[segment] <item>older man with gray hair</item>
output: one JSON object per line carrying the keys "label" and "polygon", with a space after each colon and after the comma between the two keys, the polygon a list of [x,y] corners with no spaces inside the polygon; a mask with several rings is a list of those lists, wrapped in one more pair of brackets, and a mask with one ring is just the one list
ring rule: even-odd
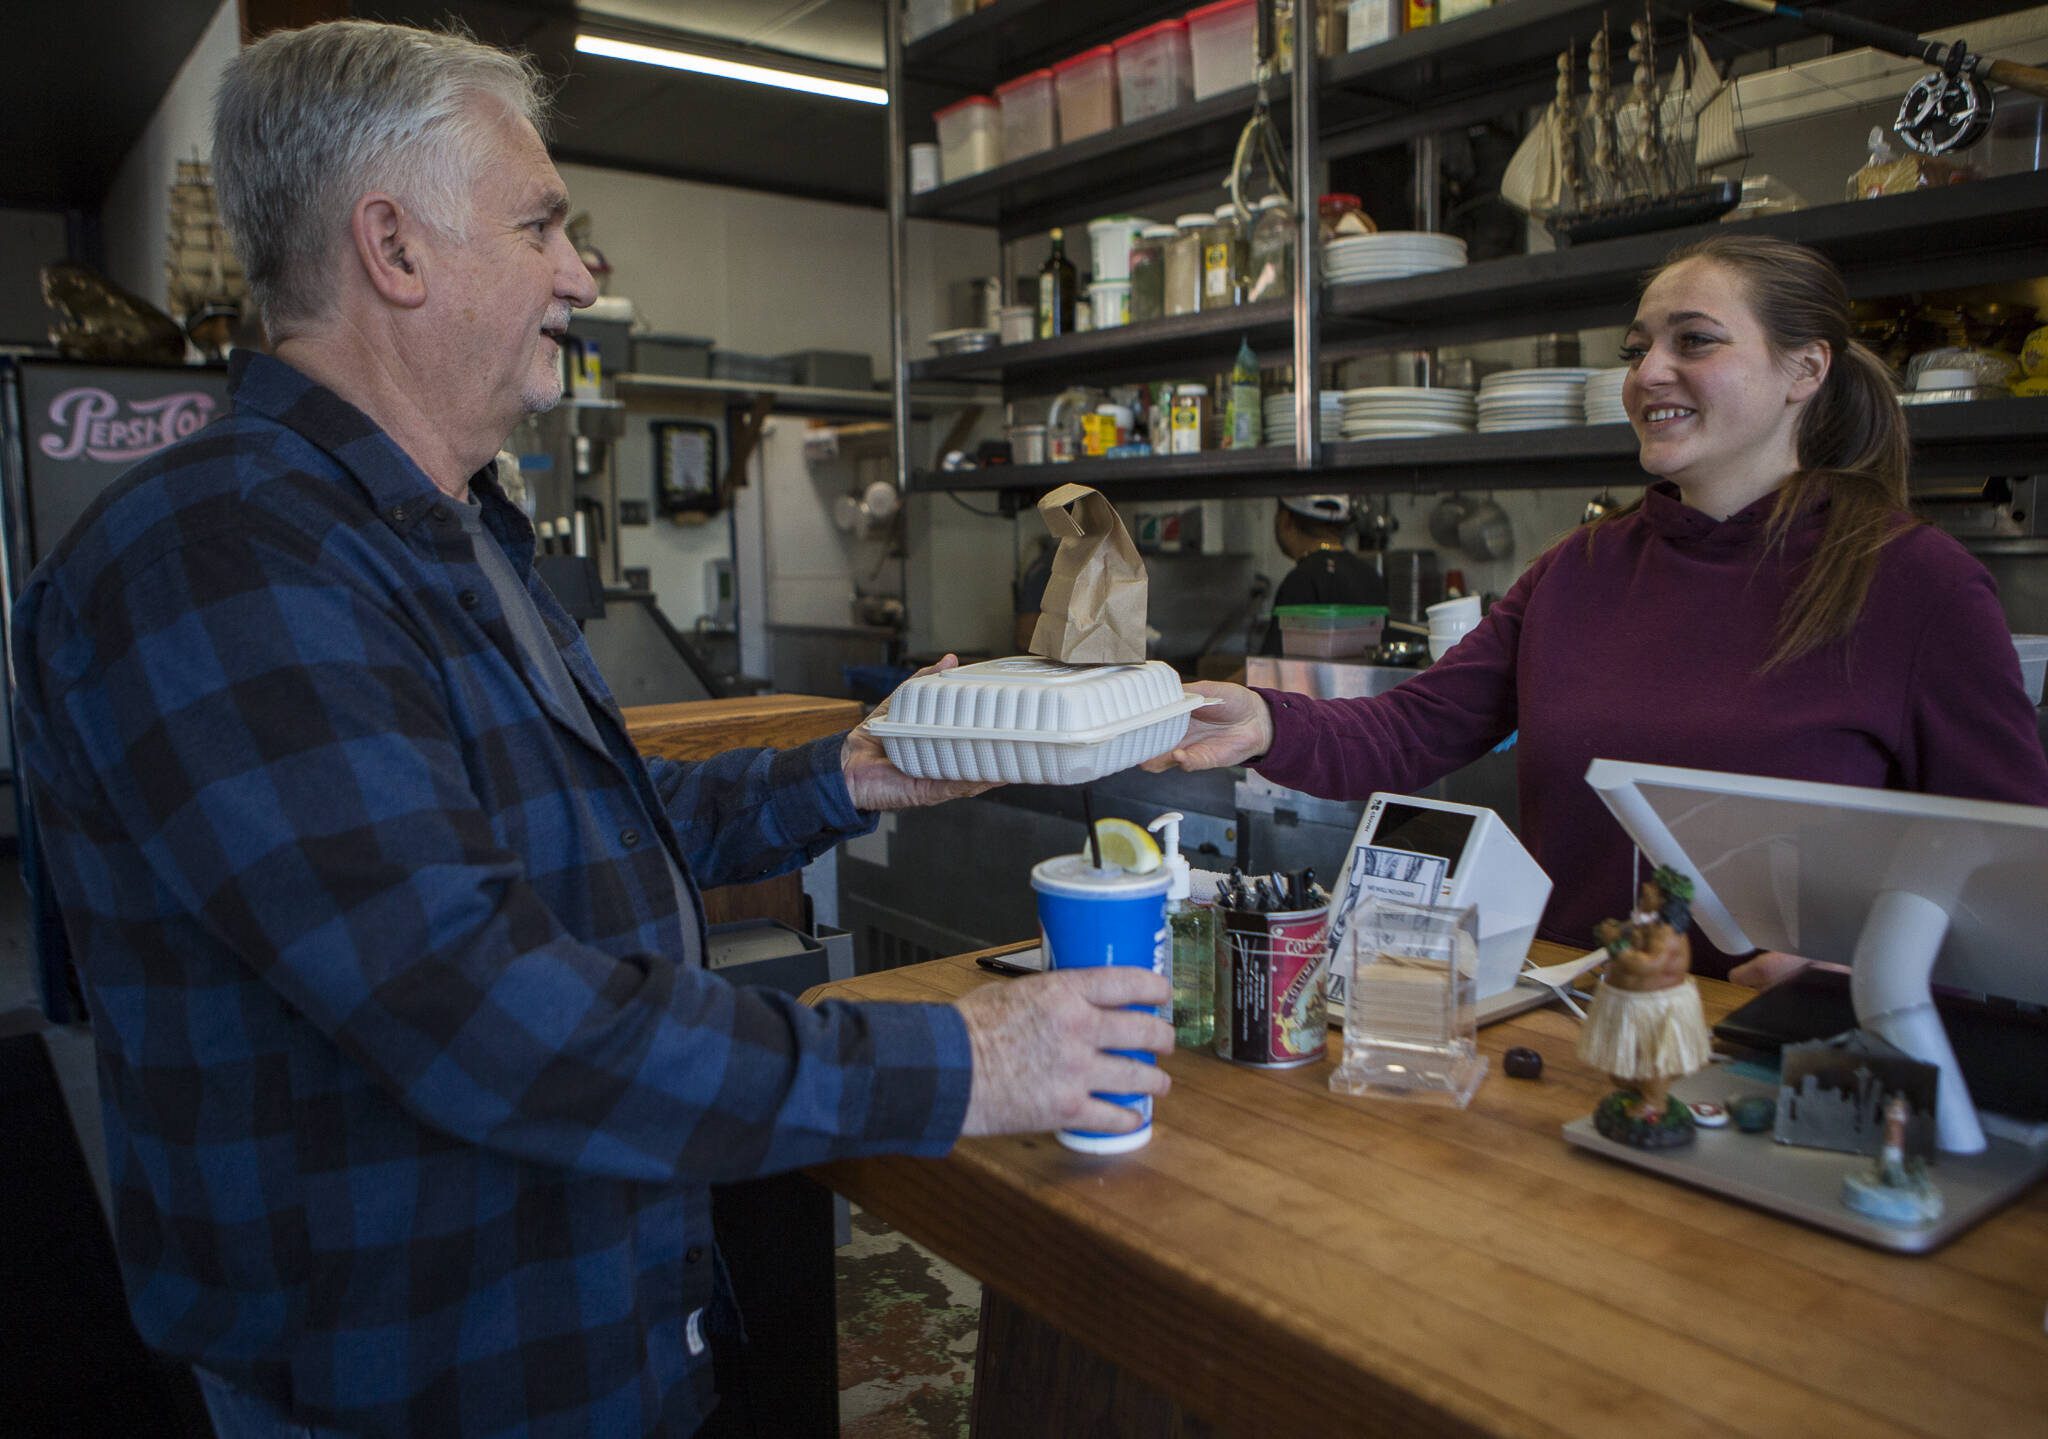
{"label": "older man with gray hair", "polygon": [[802,1005],[707,974],[699,885],[768,878],[872,828],[877,810],[949,799],[962,788],[907,779],[861,731],[790,751],[740,750],[693,767],[640,759],[576,629],[532,573],[533,529],[495,487],[490,459],[518,419],[559,399],[558,336],[594,287],[562,230],[569,200],[541,139],[542,88],[531,65],[458,36],[341,21],[259,40],[232,62],[219,95],[214,161],[222,201],[274,347],[236,358],[234,415],[139,466],[103,498],[31,579],[15,612],[20,760],[99,1044],[118,1244],[137,1327],[154,1347],[193,1362],[223,1434],[691,1434],[716,1405],[710,1342],[732,1319],[712,1234],[707,1186],[852,1155],[945,1152],[960,1135],[1132,1123],[1092,1091],[1162,1092],[1159,1070],[1107,1051],[1170,1048],[1165,1021],[1124,1006],[1165,1002],[1164,980],[1126,970],[1081,971],[993,985],[949,1005]]}

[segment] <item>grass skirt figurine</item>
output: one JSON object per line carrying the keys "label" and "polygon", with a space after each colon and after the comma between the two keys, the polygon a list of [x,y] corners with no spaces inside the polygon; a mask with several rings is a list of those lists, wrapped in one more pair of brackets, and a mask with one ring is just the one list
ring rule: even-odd
{"label": "grass skirt figurine", "polygon": [[1689,906],[1694,888],[1689,878],[1662,866],[1641,886],[1638,910],[1626,921],[1606,920],[1595,931],[1611,957],[1590,1006],[1577,1053],[1582,1060],[1608,1073],[1617,1090],[1601,1101],[1594,1114],[1595,1127],[1604,1137],[1639,1148],[1670,1148],[1693,1141],[1696,1127],[1686,1104],[1669,1096],[1669,1082],[1705,1067],[1711,1056],[1711,1041],[1698,991],[1690,979]]}

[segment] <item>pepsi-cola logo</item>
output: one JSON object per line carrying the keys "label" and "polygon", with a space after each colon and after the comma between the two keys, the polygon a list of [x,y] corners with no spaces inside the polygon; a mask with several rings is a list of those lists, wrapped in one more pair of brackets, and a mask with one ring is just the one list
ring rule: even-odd
{"label": "pepsi-cola logo", "polygon": [[53,460],[72,460],[82,455],[101,462],[138,461],[201,429],[211,418],[217,402],[204,391],[188,391],[128,402],[124,416],[122,402],[109,392],[98,387],[84,386],[61,391],[49,404],[48,419],[55,432],[40,436],[39,449]]}

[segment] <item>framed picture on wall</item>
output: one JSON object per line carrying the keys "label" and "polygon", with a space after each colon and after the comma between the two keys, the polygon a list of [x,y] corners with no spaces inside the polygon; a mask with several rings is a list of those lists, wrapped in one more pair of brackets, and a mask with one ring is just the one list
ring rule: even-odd
{"label": "framed picture on wall", "polygon": [[656,420],[650,422],[654,470],[654,500],[662,514],[685,514],[708,515],[716,513],[724,506],[719,487],[717,426],[698,420]]}

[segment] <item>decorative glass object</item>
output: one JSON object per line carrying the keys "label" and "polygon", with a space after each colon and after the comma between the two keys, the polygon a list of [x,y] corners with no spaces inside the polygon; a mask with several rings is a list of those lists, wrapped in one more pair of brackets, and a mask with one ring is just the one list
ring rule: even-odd
{"label": "decorative glass object", "polygon": [[1476,906],[1440,907],[1366,896],[1342,933],[1332,966],[1348,973],[1342,1060],[1330,1078],[1331,1089],[1348,1094],[1447,1103],[1464,1108],[1484,1076],[1488,1063],[1477,1047],[1476,985],[1479,953]]}

